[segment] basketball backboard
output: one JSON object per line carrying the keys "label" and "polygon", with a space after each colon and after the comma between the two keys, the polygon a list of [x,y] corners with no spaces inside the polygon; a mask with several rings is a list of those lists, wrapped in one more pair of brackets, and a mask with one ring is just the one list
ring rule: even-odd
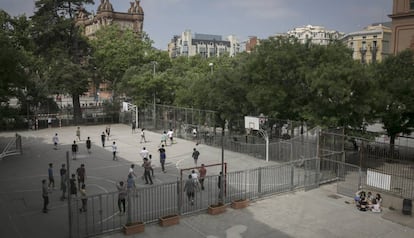
{"label": "basketball backboard", "polygon": [[243,117],[245,118],[245,127],[246,129],[259,130],[260,128],[259,129],[260,123],[260,121],[258,117],[247,116]]}

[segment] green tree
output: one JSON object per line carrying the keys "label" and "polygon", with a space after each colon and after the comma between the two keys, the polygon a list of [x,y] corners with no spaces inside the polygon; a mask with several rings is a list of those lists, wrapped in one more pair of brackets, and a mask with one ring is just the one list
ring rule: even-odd
{"label": "green tree", "polygon": [[107,26],[98,31],[95,38],[90,42],[93,48],[92,58],[93,64],[96,68],[102,80],[110,84],[113,94],[116,94],[117,85],[122,79],[126,71],[131,67],[135,66],[140,67],[151,62],[151,60],[156,60],[150,57],[156,55],[151,48],[151,41],[145,33],[138,35],[129,29],[121,29],[119,25],[113,24],[114,25]]}
{"label": "green tree", "polygon": [[368,68],[353,60],[350,50],[344,45],[337,43],[333,43],[326,47],[318,46],[312,47],[311,54],[307,70],[307,76],[310,80],[310,92],[309,103],[306,109],[307,114],[306,119],[313,121],[319,125],[329,127],[361,128],[366,120],[372,112],[370,105],[372,98],[371,91],[372,93],[373,83]]}
{"label": "green tree", "polygon": [[32,36],[37,47],[35,53],[43,57],[49,66],[40,74],[46,78],[41,78],[49,83],[49,94],[66,92],[72,96],[75,122],[78,122],[82,117],[79,98],[82,94],[88,90],[88,82],[89,84],[87,61],[85,61],[89,53],[90,48],[86,40],[82,35],[80,30],[75,24],[75,17],[78,10],[82,5],[94,3],[92,0],[74,0],[66,1],[44,0],[39,0],[35,2],[36,11],[32,17],[33,26],[32,29]]}
{"label": "green tree", "polygon": [[24,61],[24,55],[20,49],[19,50],[18,41],[13,38],[14,32],[13,34],[14,29],[12,20],[10,16],[2,10],[0,10],[0,52],[1,50],[0,59],[0,105],[2,106],[8,103],[10,98],[18,95],[18,91],[24,88],[26,80],[25,74]]}
{"label": "green tree", "polygon": [[412,132],[414,127],[414,98],[412,95],[412,91],[414,87],[414,52],[411,50],[405,50],[395,56],[391,56],[387,58],[382,62],[377,65],[375,73],[377,80],[376,96],[375,100],[376,104],[376,114],[383,124],[388,136],[390,137],[390,145],[392,150],[395,143],[396,136],[400,133],[408,134]]}

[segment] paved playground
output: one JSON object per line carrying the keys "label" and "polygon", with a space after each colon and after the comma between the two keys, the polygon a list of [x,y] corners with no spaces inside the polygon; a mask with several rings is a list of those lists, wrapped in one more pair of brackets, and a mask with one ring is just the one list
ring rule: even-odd
{"label": "paved playground", "polygon": [[[328,185],[308,192],[298,192],[271,197],[252,203],[250,207],[242,210],[229,209],[226,213],[214,217],[203,213],[182,217],[179,225],[163,228],[155,224],[147,224],[145,232],[135,237],[221,237],[225,238],[254,237],[412,237],[414,233],[414,218],[400,215],[400,212],[386,209],[380,214],[357,211],[349,198],[337,195],[334,185]],[[67,203],[59,200],[59,167],[66,162],[66,154],[76,137],[76,127],[42,129],[38,131],[19,131],[23,138],[23,155],[8,157],[0,161],[0,209],[0,237],[68,237]],[[136,172],[140,173],[142,160],[139,153],[144,145],[153,156],[155,172],[155,184],[177,180],[180,169],[193,167],[194,163],[191,157],[192,150],[196,147],[200,152],[199,164],[216,164],[221,162],[221,149],[202,145],[196,146],[196,142],[177,139],[175,144],[166,147],[167,158],[165,174],[161,172],[157,150],[161,139],[161,134],[146,131],[147,143],[140,143],[140,135],[138,130],[134,134],[128,125],[115,124],[111,126],[111,137],[102,148],[100,136],[107,125],[93,126],[81,126],[81,141],[77,141],[80,150],[76,160],[70,160],[70,170],[72,174],[83,163],[86,168],[86,182],[88,195],[97,194],[116,190],[115,183],[126,179],[129,167],[133,163],[137,165]],[[243,170],[268,165],[265,161],[255,159],[241,154],[225,151],[225,160],[228,164],[228,171]],[[48,214],[42,213],[41,180],[47,178],[47,170],[49,162],[54,164],[56,188],[51,194]],[[55,133],[58,133],[60,144],[58,151],[53,149],[52,138]],[[112,160],[112,142],[117,144],[119,160]],[[85,141],[88,136],[92,139],[92,154],[87,153]],[[13,137],[15,133],[0,133],[0,140],[4,141],[9,137]],[[138,187],[146,187],[143,180],[137,178],[136,183]],[[112,233],[104,237],[123,237],[123,233]],[[209,169],[208,173],[218,173],[219,167]]]}

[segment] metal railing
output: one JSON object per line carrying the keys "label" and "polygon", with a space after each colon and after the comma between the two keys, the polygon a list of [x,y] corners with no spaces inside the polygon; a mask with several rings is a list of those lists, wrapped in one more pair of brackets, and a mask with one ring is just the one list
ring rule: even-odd
{"label": "metal railing", "polygon": [[204,183],[205,190],[196,190],[193,203],[188,199],[183,187],[185,180],[156,185],[149,187],[132,190],[128,193],[125,214],[121,214],[118,205],[118,192],[111,192],[87,197],[87,212],[79,213],[81,201],[75,199],[70,210],[74,220],[70,229],[74,237],[87,237],[99,235],[108,232],[121,230],[124,225],[130,222],[137,222],[150,223],[157,222],[160,217],[177,214],[184,215],[205,211],[211,205],[216,204],[222,201],[226,204],[242,199],[254,200],[268,196],[303,189],[307,190],[315,188],[325,183],[336,182],[338,193],[352,198],[354,194],[361,186],[367,189],[366,179],[367,175],[357,166],[342,162],[338,159],[343,157],[343,153],[325,154],[323,158],[315,158],[292,161],[281,164],[227,173],[224,177],[224,199],[220,199],[219,178],[217,174],[206,177]]}
{"label": "metal railing", "polygon": [[[320,165],[321,161],[316,158],[287,162],[281,164],[227,173],[224,177],[224,199],[220,199],[220,194],[218,174],[206,177],[204,183],[205,190],[200,189],[195,192],[194,203],[189,200],[183,188],[185,180],[161,184],[134,190],[129,192],[127,197],[126,214],[121,214],[118,205],[118,192],[113,192],[90,196],[88,197],[87,212],[79,213],[82,201],[76,200],[72,204],[71,211],[73,219],[71,230],[74,237],[87,237],[122,229],[126,223],[140,221],[144,223],[156,222],[161,217],[175,214],[184,215],[207,210],[210,205],[219,203],[220,200],[229,205],[232,201],[243,199],[255,200],[259,198],[300,189],[309,189],[317,187],[323,183],[338,180],[338,174],[347,174],[347,171],[331,171],[320,177],[321,171],[325,172],[339,166],[326,166]],[[354,185],[349,189],[356,190],[358,185]]]}
{"label": "metal railing", "polygon": [[334,132],[322,132],[320,138],[320,155],[344,152],[343,157],[336,157],[335,160],[345,162],[361,168],[361,177],[362,175],[361,185],[370,187],[369,182],[375,183],[367,178],[367,171],[371,171],[377,173],[382,176],[389,176],[389,184],[385,187],[379,189],[379,191],[386,192],[398,197],[414,199],[414,148],[406,146],[391,145],[388,143],[383,143],[356,137],[348,136]]}

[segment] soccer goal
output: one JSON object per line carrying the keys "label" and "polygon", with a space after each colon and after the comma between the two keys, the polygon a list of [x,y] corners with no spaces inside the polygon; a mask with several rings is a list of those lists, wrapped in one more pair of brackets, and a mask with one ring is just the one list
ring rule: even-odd
{"label": "soccer goal", "polygon": [[8,156],[15,155],[20,155],[23,153],[22,148],[22,139],[20,135],[16,133],[15,137],[14,137],[11,139],[9,141],[6,145],[3,150],[0,154],[0,160]]}
{"label": "soccer goal", "polygon": [[[219,175],[219,173],[221,170],[222,163],[217,163],[215,164],[204,164],[204,167],[207,168],[216,168],[213,170],[209,170],[209,174],[215,174]],[[198,166],[194,167],[184,168],[180,170],[180,181],[182,184],[183,180],[183,175],[187,175],[191,174],[191,171],[194,170],[198,171],[199,168],[201,168],[201,166]],[[226,162],[223,164],[224,168],[224,175],[228,174],[227,173],[227,164]],[[184,181],[186,178],[185,176]],[[189,171],[189,173],[186,172]]]}

